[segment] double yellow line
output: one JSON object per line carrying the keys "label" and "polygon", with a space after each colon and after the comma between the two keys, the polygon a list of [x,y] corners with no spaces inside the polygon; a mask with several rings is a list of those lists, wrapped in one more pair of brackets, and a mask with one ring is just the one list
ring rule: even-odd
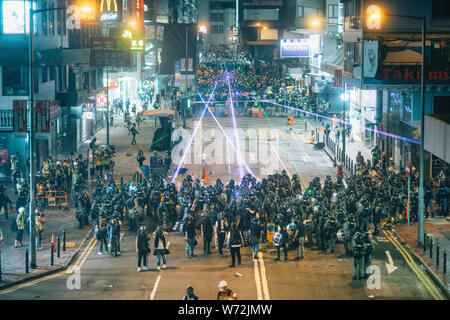
{"label": "double yellow line", "polygon": [[414,261],[411,256],[408,252],[392,235],[391,231],[387,230],[382,230],[385,235],[398,250],[400,252],[410,268],[416,275],[423,284],[428,291],[433,297],[436,300],[447,300],[440,291],[431,281],[429,278]]}
{"label": "double yellow line", "polygon": [[[43,277],[32,281],[17,285],[7,289],[0,291],[0,295],[9,293],[17,290],[23,288],[34,285],[41,282],[45,281],[71,273],[68,271],[69,267],[67,269],[54,274]],[[81,268],[92,251],[97,241],[94,235],[77,260],[77,262],[73,265],[77,268],[73,268],[72,270],[77,270],[81,269]]]}

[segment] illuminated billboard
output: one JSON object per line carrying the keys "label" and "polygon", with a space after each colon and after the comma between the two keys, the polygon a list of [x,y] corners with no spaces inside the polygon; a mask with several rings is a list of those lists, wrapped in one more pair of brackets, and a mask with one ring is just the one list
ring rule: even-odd
{"label": "illuminated billboard", "polygon": [[3,34],[23,34],[29,32],[29,20],[30,2],[18,1],[11,1],[7,0],[2,2],[3,28]]}
{"label": "illuminated billboard", "polygon": [[122,0],[101,0],[99,4],[99,20],[102,22],[118,22],[122,21]]}
{"label": "illuminated billboard", "polygon": [[309,39],[282,39],[280,43],[280,57],[283,58],[290,58],[309,57],[310,53],[309,51],[310,47]]}

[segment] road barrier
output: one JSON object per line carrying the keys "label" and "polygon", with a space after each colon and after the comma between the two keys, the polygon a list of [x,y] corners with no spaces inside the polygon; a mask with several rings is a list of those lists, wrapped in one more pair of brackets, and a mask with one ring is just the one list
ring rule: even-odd
{"label": "road barrier", "polygon": [[29,271],[29,252],[28,250],[30,249],[26,249],[25,254],[25,271],[28,275]]}
{"label": "road barrier", "polygon": [[63,231],[63,251],[66,251],[66,233],[64,228]]}
{"label": "road barrier", "polygon": [[60,236],[58,233],[57,240],[57,258],[60,258]]}
{"label": "road barrier", "polygon": [[439,259],[440,249],[440,245],[438,242],[436,245],[436,264],[439,269]]}
{"label": "road barrier", "polygon": [[44,196],[36,196],[36,200],[39,201],[43,202],[46,206],[51,207],[68,207],[67,194],[65,191],[46,191]]}

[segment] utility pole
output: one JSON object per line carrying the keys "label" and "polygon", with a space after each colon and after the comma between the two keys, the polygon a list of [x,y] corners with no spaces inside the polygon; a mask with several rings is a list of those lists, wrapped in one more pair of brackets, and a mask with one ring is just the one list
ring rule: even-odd
{"label": "utility pole", "polygon": [[344,81],[344,95],[345,99],[343,101],[343,114],[342,133],[342,158],[345,164],[345,123],[346,119],[345,118],[346,102],[348,99],[346,95],[346,84]]}
{"label": "utility pole", "polygon": [[421,78],[421,106],[422,110],[421,115],[421,129],[420,136],[421,134],[420,155],[420,172],[419,201],[418,224],[418,246],[422,247],[424,243],[424,202],[424,136],[424,130],[425,108],[425,85],[426,69],[425,65],[426,61],[426,16],[423,16],[422,21],[422,55]]}
{"label": "utility pole", "polygon": [[33,19],[34,13],[33,6],[30,4],[29,21],[29,99],[30,101],[28,113],[29,129],[29,170],[30,174],[29,181],[29,217],[30,221],[29,226],[30,230],[30,241],[29,245],[30,249],[29,251],[30,257],[30,267],[35,270],[36,266],[36,254],[35,231],[34,199],[34,157],[33,153],[34,145],[34,123],[33,119],[34,101],[34,62],[33,23],[34,25]]}
{"label": "utility pole", "polygon": [[[186,23],[185,32],[185,75],[186,95],[186,99],[188,95],[188,64],[188,26]],[[186,126],[186,110],[187,106],[185,104],[183,107],[183,128],[187,127]]]}
{"label": "utility pole", "polygon": [[154,42],[155,50],[155,58],[156,62],[155,69],[155,77],[159,70],[159,60],[158,37],[157,18],[157,0],[153,0],[153,14],[154,26],[154,30],[155,44]]}
{"label": "utility pole", "polygon": [[107,110],[106,115],[107,113],[106,120],[106,131],[107,137],[106,142],[107,146],[109,146],[110,140],[110,118],[109,99],[109,68],[107,65],[106,70],[106,80],[107,78],[106,94]]}
{"label": "utility pole", "polygon": [[235,50],[236,60],[238,57],[238,50],[240,34],[239,29],[239,0],[236,0],[236,34],[237,32],[236,39],[236,52]]}

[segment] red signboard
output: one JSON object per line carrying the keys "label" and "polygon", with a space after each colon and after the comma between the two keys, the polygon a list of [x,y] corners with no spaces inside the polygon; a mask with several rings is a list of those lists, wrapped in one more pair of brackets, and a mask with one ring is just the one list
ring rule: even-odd
{"label": "red signboard", "polygon": [[13,132],[27,132],[27,100],[13,100]]}
{"label": "red signboard", "polygon": [[109,82],[109,88],[118,88],[118,82]]}
{"label": "red signboard", "polygon": [[38,133],[50,133],[50,114],[49,101],[47,100],[38,100],[36,101],[35,102],[35,110],[34,114],[35,120],[35,132]]}
{"label": "red signboard", "polygon": [[188,72],[193,72],[193,60],[192,58],[188,58]]}
{"label": "red signboard", "polygon": [[342,81],[343,77],[342,74],[342,70],[338,69],[334,71],[334,87],[342,87]]}
{"label": "red signboard", "polygon": [[107,95],[105,94],[98,94],[97,97],[97,106],[107,106]]}

